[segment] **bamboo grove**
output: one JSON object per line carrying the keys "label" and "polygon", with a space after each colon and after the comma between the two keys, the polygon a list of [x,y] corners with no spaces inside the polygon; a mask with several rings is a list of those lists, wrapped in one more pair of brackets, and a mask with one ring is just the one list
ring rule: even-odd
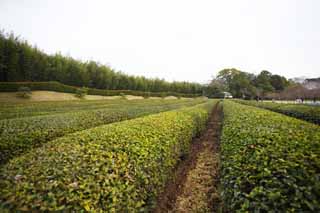
{"label": "bamboo grove", "polygon": [[16,36],[13,33],[9,34],[2,31],[0,33],[0,81],[5,82],[13,82],[30,81],[34,82],[45,81],[57,81],[67,85],[100,89],[117,90],[133,90],[153,92],[173,92],[193,94],[202,92],[203,86],[197,83],[179,82],[173,82],[171,83],[159,78],[150,79],[140,76],[131,76],[115,70],[107,66],[94,61],[80,61],[68,56],[64,56],[59,53],[53,55],[49,55]]}

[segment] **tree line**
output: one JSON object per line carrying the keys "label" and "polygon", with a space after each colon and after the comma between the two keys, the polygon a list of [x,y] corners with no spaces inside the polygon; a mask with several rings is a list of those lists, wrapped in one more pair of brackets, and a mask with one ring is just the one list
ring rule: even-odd
{"label": "tree line", "polygon": [[206,86],[205,90],[205,94],[212,97],[217,97],[221,96],[224,91],[230,92],[234,97],[239,98],[261,98],[266,97],[268,93],[278,93],[284,90],[288,87],[294,83],[284,77],[279,75],[270,73],[269,71],[263,70],[257,75],[243,71],[233,68],[228,68],[220,71],[214,79]]}
{"label": "tree line", "polygon": [[0,82],[14,82],[29,81],[33,82],[46,81],[56,81],[73,86],[112,90],[132,90],[154,92],[172,92],[192,94],[197,94],[202,93],[204,86],[198,83],[180,82],[168,82],[162,79],[156,78],[152,79],[141,76],[131,76],[115,70],[107,66],[94,61],[80,61],[68,56],[64,56],[59,53],[52,55],[47,54],[11,33],[6,33],[0,30]]}

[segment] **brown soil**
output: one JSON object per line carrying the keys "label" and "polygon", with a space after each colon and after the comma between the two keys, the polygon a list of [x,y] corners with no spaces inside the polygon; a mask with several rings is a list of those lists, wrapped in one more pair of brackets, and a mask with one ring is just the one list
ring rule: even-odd
{"label": "brown soil", "polygon": [[159,197],[154,212],[158,213],[167,212],[215,212],[218,210],[220,201],[219,200],[218,189],[217,189],[219,177],[219,141],[221,129],[222,113],[222,109],[221,104],[217,104],[214,108],[212,112],[206,129],[200,137],[194,139],[188,156],[179,163],[171,180],[167,184],[163,193]]}

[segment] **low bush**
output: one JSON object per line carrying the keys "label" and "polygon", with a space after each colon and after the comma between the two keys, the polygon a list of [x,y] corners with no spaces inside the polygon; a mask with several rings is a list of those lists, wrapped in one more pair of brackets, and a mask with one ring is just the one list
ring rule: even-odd
{"label": "low bush", "polygon": [[[51,82],[0,82],[0,92],[14,92],[18,91],[18,88],[22,86],[24,87],[28,87],[32,90],[45,90],[61,92],[70,93],[76,93],[79,88],[80,87],[77,87],[65,85],[61,83],[53,81],[49,81]],[[122,93],[126,95],[140,96],[144,96],[150,94],[150,95],[155,97],[170,96],[177,96],[181,95],[183,97],[197,97],[201,95],[202,94],[188,94],[172,92],[150,92],[146,91],[124,90],[107,90],[91,88],[88,88],[87,93],[89,95],[115,96],[119,96]]]}
{"label": "low bush", "polygon": [[0,164],[6,163],[10,159],[36,146],[38,146],[52,139],[71,133],[100,125],[133,118],[150,114],[179,108],[185,106],[191,106],[199,103],[199,101],[187,102],[164,102],[155,104],[143,102],[130,105],[111,105],[107,107],[95,110],[85,110],[73,112],[39,116],[0,120]]}
{"label": "low bush", "polygon": [[65,85],[58,82],[50,81],[52,82],[0,82],[0,91],[3,92],[14,92],[18,91],[19,87],[28,87],[32,90],[45,90],[70,93],[75,93],[77,89],[76,87]]}
{"label": "low bush", "polygon": [[221,140],[221,180],[222,196],[226,212],[320,212],[320,127],[316,125],[283,115],[266,110],[239,104],[229,101],[224,101],[224,119],[223,130]]}
{"label": "low bush", "polygon": [[244,104],[263,108],[280,113],[310,122],[320,125],[320,107],[318,106],[314,106],[298,104],[287,104],[279,103],[265,102],[249,101],[237,100],[237,102]]}
{"label": "low bush", "polygon": [[133,100],[109,99],[104,100],[91,100],[71,101],[39,102],[35,103],[31,102],[22,103],[4,104],[0,106],[0,120],[2,119],[19,118],[33,116],[54,114],[63,113],[74,112],[82,110],[91,110],[107,108],[120,108],[127,105],[131,106],[136,105],[142,106],[144,105],[153,106],[178,104],[181,105],[185,102],[189,101],[194,104],[203,102],[205,101],[200,99],[184,100],[166,100],[164,104],[161,100],[156,100],[152,99],[148,100]]}
{"label": "low bush", "polygon": [[88,89],[86,88],[78,88],[76,91],[75,96],[79,98],[83,98],[87,95]]}
{"label": "low bush", "polygon": [[29,87],[25,87],[23,86],[18,88],[17,97],[22,98],[30,98],[32,94],[31,89]]}
{"label": "low bush", "polygon": [[132,120],[102,126],[72,134],[47,143],[42,147],[12,160],[1,169],[0,176],[0,209],[11,211],[34,211],[97,212],[143,212],[150,211],[155,202],[155,198],[163,188],[180,158],[188,149],[192,138],[200,131],[205,128],[206,120],[215,102],[211,102],[193,107],[147,116]]}
{"label": "low bush", "polygon": [[146,100],[147,99],[151,97],[151,93],[149,92],[145,92],[147,93],[143,94],[143,96]]}
{"label": "low bush", "polygon": [[118,94],[120,95],[121,99],[126,100],[127,98],[125,94],[123,93]]}

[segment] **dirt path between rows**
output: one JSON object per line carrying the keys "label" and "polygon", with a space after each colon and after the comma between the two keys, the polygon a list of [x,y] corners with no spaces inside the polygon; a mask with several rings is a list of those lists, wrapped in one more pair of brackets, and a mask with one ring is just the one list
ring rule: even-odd
{"label": "dirt path between rows", "polygon": [[159,196],[154,213],[171,212],[217,212],[220,202],[218,191],[219,171],[219,142],[222,123],[222,104],[217,104],[214,108],[209,119],[206,130],[199,137],[194,140],[190,149],[190,154],[180,162],[176,169],[172,180],[167,184],[163,193]]}

